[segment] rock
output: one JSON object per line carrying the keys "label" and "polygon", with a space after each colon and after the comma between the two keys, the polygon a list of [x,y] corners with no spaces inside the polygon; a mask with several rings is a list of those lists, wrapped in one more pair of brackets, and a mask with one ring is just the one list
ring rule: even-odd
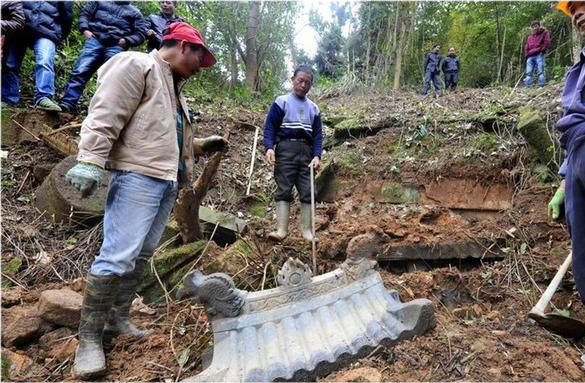
{"label": "rock", "polygon": [[53,348],[56,343],[62,342],[73,336],[75,333],[75,331],[66,327],[62,327],[47,333],[40,337],[38,343],[41,348],[45,351],[49,351]]}
{"label": "rock", "polygon": [[[519,115],[517,124],[517,128],[524,137],[532,150],[532,156],[538,159],[543,164],[548,165],[553,159],[555,152],[553,149],[555,144],[552,139],[553,136],[550,134],[547,128],[547,124],[537,108],[527,106],[519,109]],[[560,157],[562,154],[562,150],[558,150],[558,156],[555,160],[559,163],[563,162]]]}
{"label": "rock", "polygon": [[84,289],[85,285],[84,278],[80,277],[75,279],[69,284],[69,288],[74,291],[77,292],[82,293]]}
{"label": "rock", "polygon": [[15,306],[11,308],[3,311],[2,324],[2,344],[7,347],[18,346],[25,344],[38,338],[45,333],[52,329],[52,325],[40,317],[37,307],[33,306]]}
{"label": "rock", "polygon": [[75,352],[78,345],[78,341],[76,337],[72,337],[65,339],[55,343],[48,353],[48,356],[55,359],[55,360],[60,361],[67,359],[73,360]]}
{"label": "rock", "polygon": [[384,245],[390,241],[390,237],[385,234],[381,228],[372,225],[366,228],[366,233],[355,237],[351,239],[347,247],[347,254],[348,258],[352,257],[361,258],[372,258],[382,251]]}
{"label": "rock", "polygon": [[199,206],[199,218],[201,222],[202,229],[206,237],[211,236],[217,224],[217,228],[213,240],[221,246],[234,243],[237,239],[237,234],[243,234],[247,228],[246,221],[238,218],[228,213],[214,211],[209,208],[204,206]]}
{"label": "rock", "polygon": [[142,295],[145,303],[151,303],[159,299],[164,296],[164,292],[158,280],[159,277],[168,291],[177,285],[187,273],[206,245],[208,241],[203,240],[184,245],[178,248],[168,249],[156,255],[153,259],[156,276],[148,265],[147,269],[138,287],[137,291]]}
{"label": "rock", "polygon": [[30,370],[34,363],[32,359],[25,355],[3,348],[1,352],[1,362],[2,374],[1,372],[2,381],[18,381],[24,378]]}
{"label": "rock", "polygon": [[382,374],[378,369],[370,367],[360,367],[347,371],[343,371],[333,374],[329,376],[322,381],[335,382],[382,382]]}
{"label": "rock", "polygon": [[66,181],[65,175],[69,169],[75,165],[77,161],[75,156],[69,156],[54,167],[42,184],[35,192],[36,197],[35,202],[37,207],[41,212],[46,211],[48,217],[50,217],[56,222],[67,222],[71,224],[79,225],[90,226],[98,222],[102,217],[104,213],[107,190],[107,186],[109,181],[109,173],[104,171],[101,185],[95,193],[88,197],[82,198],[80,192]]}
{"label": "rock", "polygon": [[35,165],[33,168],[33,174],[35,178],[38,182],[42,183],[50,173],[56,164],[38,164],[40,165]]}
{"label": "rock", "polygon": [[79,325],[80,315],[83,299],[82,295],[70,289],[61,289],[59,290],[46,290],[41,293],[38,305],[38,310],[41,317],[50,322],[58,325],[70,327],[76,327]]}
{"label": "rock", "polygon": [[5,288],[2,289],[1,300],[1,304],[3,308],[7,308],[22,303],[22,298],[25,291],[22,287],[16,286],[15,287]]}

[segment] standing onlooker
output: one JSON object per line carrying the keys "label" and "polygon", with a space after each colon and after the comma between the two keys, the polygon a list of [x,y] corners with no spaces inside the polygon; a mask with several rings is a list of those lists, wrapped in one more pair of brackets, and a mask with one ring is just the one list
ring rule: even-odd
{"label": "standing onlooker", "polygon": [[445,82],[445,90],[455,90],[457,86],[460,68],[460,58],[456,54],[455,47],[450,47],[448,53],[448,54],[442,64],[442,70],[444,74]]}
{"label": "standing onlooker", "polygon": [[146,33],[146,23],[140,11],[128,1],[94,1],[88,3],[82,8],[79,20],[79,29],[83,34],[86,40],[83,48],[74,67],[59,105],[65,111],[76,114],[78,101],[82,96],[85,86],[92,76],[102,64],[118,53],[122,52],[131,47],[140,45],[144,41]]}
{"label": "standing onlooker", "polygon": [[442,58],[439,53],[441,46],[438,44],[434,44],[432,51],[426,54],[424,64],[424,84],[422,92],[423,95],[427,95],[428,92],[431,86],[431,81],[433,84],[436,92],[440,93],[441,86],[439,77],[440,73],[441,63]]}
{"label": "standing onlooker", "polygon": [[545,77],[544,73],[545,69],[545,61],[544,54],[550,47],[551,42],[550,33],[547,29],[541,26],[539,21],[533,21],[531,25],[532,32],[529,36],[524,47],[524,53],[527,61],[526,62],[525,85],[527,88],[531,86],[533,72],[535,68],[537,69],[538,85],[540,87],[544,86],[545,82]]}
{"label": "standing onlooker", "polygon": [[265,157],[269,164],[274,166],[274,176],[277,186],[275,195],[277,222],[277,230],[269,234],[269,238],[278,241],[284,240],[288,233],[290,205],[293,200],[292,188],[296,186],[301,204],[300,213],[300,223],[301,233],[304,239],[309,242],[313,240],[311,209],[311,188],[310,167],[319,170],[323,142],[321,113],[316,104],[309,99],[307,95],[313,83],[313,72],[308,66],[301,65],[295,69],[292,81],[293,89],[291,93],[277,97],[271,106],[264,125],[264,144],[266,151]]}
{"label": "standing onlooker", "polygon": [[[18,104],[20,97],[20,71],[27,48],[31,46],[35,54],[35,82],[36,90],[34,98],[35,105],[42,109],[53,111],[61,111],[59,107],[52,99],[55,93],[55,82],[54,61],[56,45],[70,33],[72,20],[72,2],[62,1],[24,1],[22,5],[25,17],[25,26],[19,37],[18,41],[8,41],[5,61],[3,62],[1,95],[3,107]],[[1,27],[4,29],[4,20]]]}
{"label": "standing onlooker", "polygon": [[8,36],[20,30],[24,27],[25,23],[25,18],[23,9],[22,2],[16,1],[3,1],[1,4],[1,49],[2,53],[1,55],[3,58],[3,49],[6,36]]}
{"label": "standing onlooker", "polygon": [[159,13],[150,15],[147,19],[148,29],[146,33],[147,39],[147,43],[148,53],[154,49],[159,49],[162,42],[162,34],[164,29],[170,24],[176,22],[185,22],[182,18],[176,15],[176,9],[177,1],[160,1],[160,7],[161,11]]}

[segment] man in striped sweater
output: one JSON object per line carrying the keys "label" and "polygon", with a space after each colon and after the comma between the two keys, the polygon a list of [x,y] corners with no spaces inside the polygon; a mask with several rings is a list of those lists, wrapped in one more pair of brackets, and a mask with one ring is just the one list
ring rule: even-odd
{"label": "man in striped sweater", "polygon": [[316,104],[306,97],[313,83],[313,72],[308,66],[299,66],[291,79],[293,86],[293,91],[287,95],[279,96],[272,105],[266,119],[264,126],[264,144],[266,151],[266,159],[269,164],[275,164],[274,174],[277,185],[277,190],[275,194],[277,221],[277,230],[269,234],[269,238],[280,242],[287,236],[289,219],[290,204],[293,200],[292,187],[296,186],[301,204],[301,218],[300,222],[302,235],[305,240],[312,241],[310,173],[310,167],[319,170],[323,142],[321,115],[319,109]]}

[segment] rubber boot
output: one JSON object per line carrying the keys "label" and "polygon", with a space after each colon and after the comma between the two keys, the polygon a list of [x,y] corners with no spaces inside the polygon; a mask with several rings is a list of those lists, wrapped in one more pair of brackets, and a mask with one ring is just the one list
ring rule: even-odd
{"label": "rubber boot", "polygon": [[103,276],[88,274],[81,313],[78,336],[79,343],[75,355],[75,360],[73,368],[73,375],[77,378],[84,380],[88,380],[102,376],[106,373],[106,362],[103,347],[103,332],[109,311],[114,301],[114,297],[117,292],[119,277],[114,275],[110,276]]}
{"label": "rubber boot", "polygon": [[134,326],[130,320],[130,308],[136,292],[137,287],[147,265],[147,261],[143,260],[138,260],[135,265],[135,269],[130,273],[120,277],[118,288],[114,302],[110,310],[104,330],[106,336],[111,337],[119,335],[130,335],[135,338],[145,338],[149,336],[151,332],[146,330],[142,330]]}
{"label": "rubber boot", "polygon": [[277,226],[277,230],[269,233],[268,238],[279,242],[285,239],[288,233],[289,218],[290,208],[290,202],[284,201],[277,201],[276,204]]}
{"label": "rubber boot", "polygon": [[[303,238],[308,242],[312,242],[313,238],[312,229],[312,213],[311,204],[301,203],[300,214],[301,212],[300,223],[300,227]],[[315,241],[318,242],[318,238],[315,238]]]}

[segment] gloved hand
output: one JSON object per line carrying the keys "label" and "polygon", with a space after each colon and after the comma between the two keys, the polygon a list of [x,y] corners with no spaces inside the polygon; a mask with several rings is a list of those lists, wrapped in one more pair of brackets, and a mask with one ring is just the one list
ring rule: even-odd
{"label": "gloved hand", "polygon": [[102,175],[102,168],[91,163],[79,162],[66,173],[65,179],[76,188],[81,191],[82,198],[88,197],[95,192],[101,183]]}
{"label": "gloved hand", "polygon": [[548,214],[550,219],[557,220],[560,215],[560,207],[564,204],[565,194],[564,183],[562,183],[557,190],[548,205]]}
{"label": "gloved hand", "polygon": [[202,139],[198,138],[193,139],[193,152],[194,156],[200,156],[204,154],[220,151],[227,149],[228,143],[226,139],[222,137],[217,135],[213,135]]}

